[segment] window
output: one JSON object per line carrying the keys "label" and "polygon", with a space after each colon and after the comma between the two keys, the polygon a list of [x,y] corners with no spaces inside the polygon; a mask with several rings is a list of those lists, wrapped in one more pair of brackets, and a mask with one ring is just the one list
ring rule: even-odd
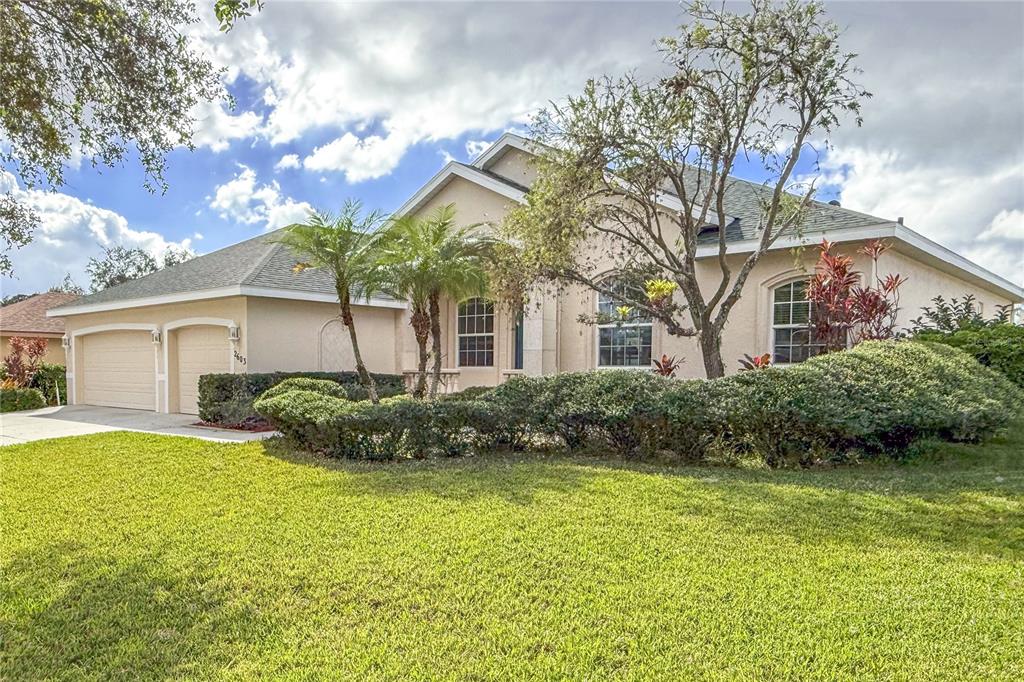
{"label": "window", "polygon": [[492,367],[494,363],[494,304],[482,298],[474,298],[461,303],[458,308],[458,363],[460,367]]}
{"label": "window", "polygon": [[[623,320],[616,309],[625,305],[621,299],[601,293],[598,297],[598,312],[602,317],[608,315],[616,321],[598,324],[598,367],[640,367],[647,368],[651,367],[652,324],[650,319],[643,316],[635,309]],[[612,287],[613,291],[624,291],[626,285],[616,282]]]}
{"label": "window", "polygon": [[812,324],[813,306],[806,298],[806,280],[799,280],[778,287],[774,290],[772,316],[773,352],[773,362],[783,364],[796,363],[801,362],[824,351],[824,344],[818,343]]}

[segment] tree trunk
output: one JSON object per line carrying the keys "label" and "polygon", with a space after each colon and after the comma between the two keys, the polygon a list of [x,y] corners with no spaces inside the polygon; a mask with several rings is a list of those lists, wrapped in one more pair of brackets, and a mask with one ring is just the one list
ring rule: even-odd
{"label": "tree trunk", "polygon": [[410,322],[413,329],[418,348],[418,363],[416,379],[413,391],[414,398],[422,399],[426,396],[427,382],[428,344],[431,328],[431,322],[429,314],[422,309],[414,308]]}
{"label": "tree trunk", "polygon": [[725,376],[725,370],[721,352],[721,335],[715,324],[705,323],[699,331],[699,340],[707,379],[719,378]]}
{"label": "tree trunk", "polygon": [[433,357],[432,380],[430,390],[430,398],[436,397],[441,378],[442,360],[441,328],[439,298],[439,294],[431,294],[429,301],[430,330],[432,338],[432,349]]}
{"label": "tree trunk", "polygon": [[355,359],[357,373],[363,386],[366,388],[369,400],[375,404],[379,403],[379,398],[377,393],[374,379],[367,370],[361,356],[355,327],[350,305],[347,297],[341,297],[342,321],[349,333]]}

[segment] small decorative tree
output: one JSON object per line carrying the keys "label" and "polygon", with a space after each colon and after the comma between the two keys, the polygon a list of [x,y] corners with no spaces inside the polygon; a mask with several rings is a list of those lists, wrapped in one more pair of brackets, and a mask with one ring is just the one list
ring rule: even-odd
{"label": "small decorative tree", "polygon": [[42,338],[11,337],[10,342],[11,352],[4,358],[3,363],[7,378],[18,387],[28,386],[39,369],[47,350],[47,340]]}
{"label": "small decorative tree", "polygon": [[[813,276],[808,280],[807,297],[812,305],[812,321],[817,340],[825,345],[826,352],[845,349],[848,343],[892,338],[895,334],[899,300],[898,290],[905,280],[902,276],[889,274],[883,280],[875,273],[873,284],[861,286],[861,273],[853,268],[854,262],[851,257],[833,252],[833,244],[825,239],[821,244],[819,259]],[[876,273],[879,258],[891,245],[877,240],[873,240],[857,251],[871,258]]]}

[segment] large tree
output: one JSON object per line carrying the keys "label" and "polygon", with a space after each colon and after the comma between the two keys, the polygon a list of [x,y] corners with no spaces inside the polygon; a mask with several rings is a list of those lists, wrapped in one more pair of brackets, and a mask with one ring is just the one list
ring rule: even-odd
{"label": "large tree", "polygon": [[379,403],[374,379],[367,369],[361,355],[352,308],[353,298],[366,299],[380,292],[380,243],[383,232],[379,229],[383,221],[383,215],[376,211],[363,215],[361,203],[349,200],[337,215],[318,211],[313,213],[305,223],[289,226],[276,241],[289,247],[300,261],[294,270],[299,273],[308,268],[318,268],[327,271],[333,279],[340,307],[340,319],[348,331],[356,364],[356,371],[372,402]]}
{"label": "large tree", "polygon": [[[814,187],[794,187],[794,172],[801,154],[811,141],[825,142],[845,113],[859,121],[860,100],[869,95],[851,79],[857,74],[852,55],[840,51],[840,30],[826,19],[820,2],[752,0],[749,13],[737,14],[701,1],[688,5],[689,22],[680,28],[679,36],[662,40],[662,52],[672,74],[647,82],[631,76],[590,80],[581,94],[543,110],[534,121],[533,136],[540,142],[539,175],[524,205],[511,212],[504,224],[526,277],[578,285],[609,295],[630,310],[659,320],[670,335],[698,337],[707,377],[724,375],[720,336],[754,266],[782,234],[798,231]],[[759,193],[760,214],[753,250],[742,260],[727,257],[729,199],[734,181],[731,175],[740,156],[761,165],[769,179]],[[710,285],[698,281],[698,236],[718,233],[712,244],[716,273]],[[617,286],[607,277],[609,267],[619,275]]]}
{"label": "large tree", "polygon": [[[195,121],[192,111],[197,103],[226,97],[217,69],[191,46],[183,31],[198,20],[193,3],[175,0],[4,0],[0,14],[0,111],[0,165],[14,172],[25,190],[40,187],[55,189],[63,185],[65,164],[77,157],[94,166],[115,166],[134,151],[146,174],[145,186],[152,191],[164,189],[165,154],[179,146],[190,147]],[[29,243],[39,216],[10,188],[0,195],[0,274],[11,273],[10,249]]]}
{"label": "large tree", "polygon": [[[85,269],[90,278],[90,290],[94,293],[150,274],[164,267],[169,267],[189,260],[196,255],[188,249],[172,246],[167,247],[161,261],[148,252],[140,248],[129,248],[119,245],[105,248],[103,258],[91,257]],[[70,281],[70,275],[67,276],[65,282]]]}

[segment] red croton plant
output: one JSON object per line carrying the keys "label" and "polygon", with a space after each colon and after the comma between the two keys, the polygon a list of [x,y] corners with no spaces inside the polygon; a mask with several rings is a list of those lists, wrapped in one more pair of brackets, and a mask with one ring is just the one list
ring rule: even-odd
{"label": "red croton plant", "polygon": [[897,314],[899,309],[899,289],[906,280],[900,275],[889,274],[883,279],[877,275],[879,257],[890,248],[890,244],[873,239],[857,251],[871,258],[873,284],[861,285],[861,273],[854,269],[854,258],[834,252],[832,243],[825,239],[820,246],[820,253],[814,275],[808,280],[807,297],[812,304],[812,319],[817,339],[826,346],[827,352],[845,349],[848,343],[856,344],[866,340],[890,339],[895,335]]}
{"label": "red croton plant", "polygon": [[23,387],[28,385],[41,366],[44,357],[47,351],[47,341],[43,338],[10,337],[10,353],[3,360],[7,383],[14,387]]}

